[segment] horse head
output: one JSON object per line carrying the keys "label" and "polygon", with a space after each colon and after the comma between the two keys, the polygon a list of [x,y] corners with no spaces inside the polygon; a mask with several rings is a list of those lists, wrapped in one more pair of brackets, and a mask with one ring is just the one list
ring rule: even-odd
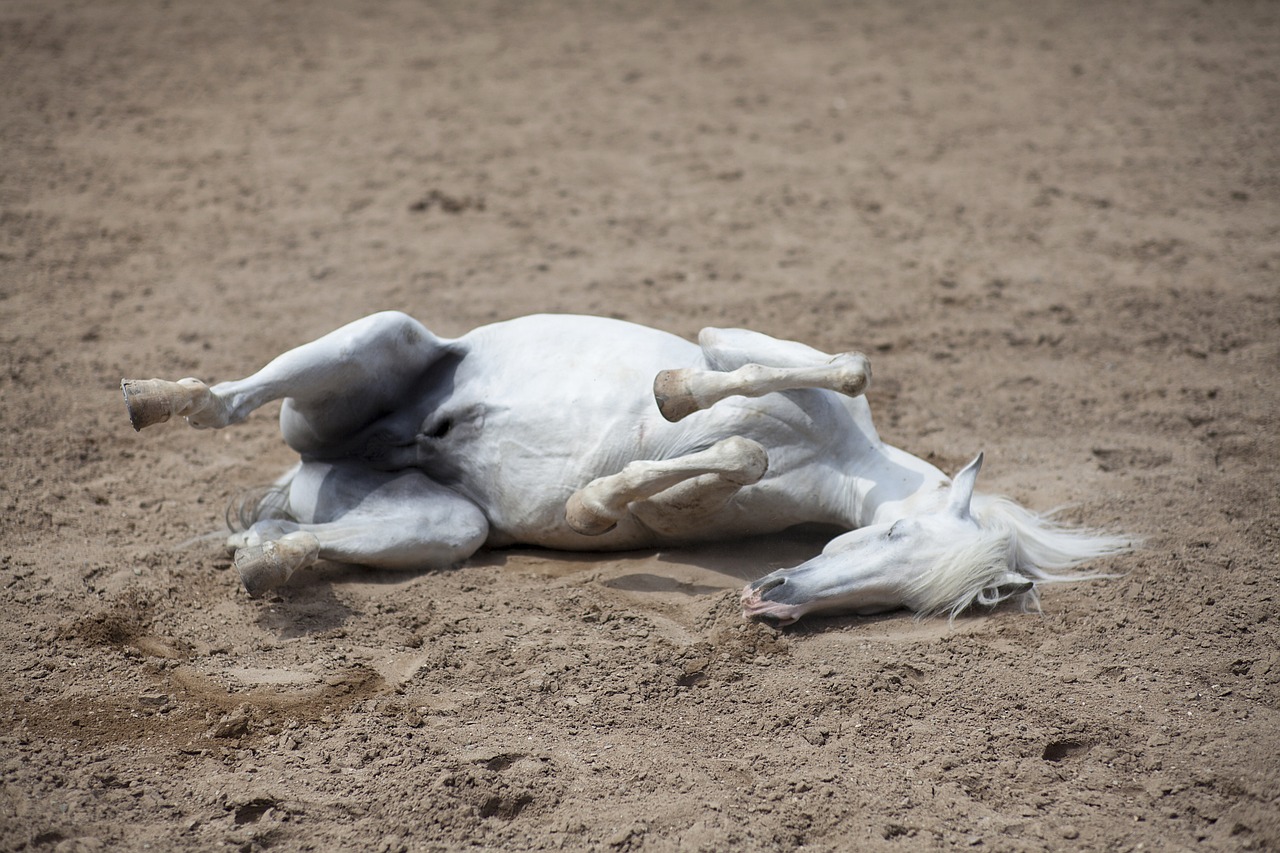
{"label": "horse head", "polygon": [[1057,574],[1096,557],[1123,552],[1131,547],[1130,541],[1099,532],[1066,527],[1002,498],[975,496],[974,490],[983,459],[981,453],[955,476],[950,486],[927,498],[917,511],[848,532],[831,541],[820,555],[794,568],[778,570],[748,585],[742,592],[743,615],[783,627],[812,612],[867,615],[905,607],[924,617],[945,613],[952,618],[973,605],[990,607],[1011,599],[1020,600],[1025,607],[1038,608],[1037,583],[1092,579],[1100,575]]}

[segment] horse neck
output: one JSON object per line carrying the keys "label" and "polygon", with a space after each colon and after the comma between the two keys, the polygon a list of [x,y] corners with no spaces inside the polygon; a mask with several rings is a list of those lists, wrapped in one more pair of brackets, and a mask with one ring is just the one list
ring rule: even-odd
{"label": "horse neck", "polygon": [[847,514],[854,528],[890,522],[933,508],[939,500],[945,500],[945,490],[951,480],[937,467],[922,459],[890,445],[878,444],[869,451],[852,473],[854,484]]}

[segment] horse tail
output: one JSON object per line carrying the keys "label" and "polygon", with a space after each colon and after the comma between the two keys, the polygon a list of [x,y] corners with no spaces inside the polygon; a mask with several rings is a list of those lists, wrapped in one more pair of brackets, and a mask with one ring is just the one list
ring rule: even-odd
{"label": "horse tail", "polygon": [[297,520],[291,510],[289,503],[289,487],[299,467],[295,466],[278,480],[270,485],[251,487],[243,490],[232,497],[225,511],[225,518],[228,528],[233,532],[241,532],[264,520]]}

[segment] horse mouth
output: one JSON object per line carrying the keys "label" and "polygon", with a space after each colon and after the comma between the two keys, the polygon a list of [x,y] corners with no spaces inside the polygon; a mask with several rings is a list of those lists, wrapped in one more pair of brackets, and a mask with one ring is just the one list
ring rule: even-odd
{"label": "horse mouth", "polygon": [[784,627],[797,621],[806,610],[796,605],[767,600],[764,594],[785,584],[785,578],[768,578],[746,587],[741,595],[741,605],[744,618],[764,622],[774,627]]}

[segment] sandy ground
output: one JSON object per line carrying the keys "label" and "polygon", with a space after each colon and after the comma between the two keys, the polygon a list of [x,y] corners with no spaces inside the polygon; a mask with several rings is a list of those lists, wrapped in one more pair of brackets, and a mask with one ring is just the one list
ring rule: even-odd
{"label": "sandy ground", "polygon": [[[1267,3],[500,3],[7,0],[0,8],[0,543],[0,848],[20,850],[856,849],[1274,849],[1280,845],[1280,543],[1276,373],[1280,362],[1280,7]],[[457,570],[408,576],[326,565],[262,602],[248,600],[214,539],[228,499],[290,464],[270,410],[217,435],[172,424],[135,435],[118,397],[121,376],[231,378],[352,318],[394,306],[447,335],[534,310],[610,314],[692,336],[704,325],[741,325],[833,350],[861,347],[875,359],[874,409],[884,437],[951,470],[985,449],[984,487],[1071,519],[1146,536],[1145,550],[1098,565],[1122,578],[1048,591],[1042,617],[1004,611],[924,624],[905,616],[817,619],[781,632],[740,620],[735,591],[744,580],[805,558],[822,545],[810,532],[675,552],[577,556],[526,550],[482,554]]]}

